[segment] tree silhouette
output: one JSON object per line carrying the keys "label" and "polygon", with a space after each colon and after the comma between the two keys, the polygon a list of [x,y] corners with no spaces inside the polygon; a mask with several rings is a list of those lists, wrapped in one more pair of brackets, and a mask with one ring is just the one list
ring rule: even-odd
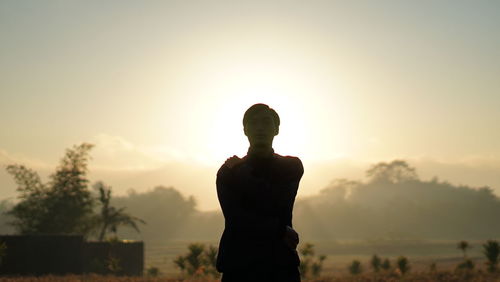
{"label": "tree silhouette", "polygon": [[21,234],[36,233],[42,229],[44,210],[45,212],[44,202],[44,198],[47,192],[46,186],[42,183],[38,173],[22,165],[8,165],[6,169],[14,178],[17,185],[18,185],[17,190],[19,193],[20,202],[7,212],[6,213],[14,217],[14,221],[10,222]]}
{"label": "tree silhouette", "polygon": [[343,179],[335,181],[316,195],[297,200],[294,210],[295,223],[307,237],[319,240],[330,239],[361,239],[368,236],[374,237],[403,238],[435,238],[453,240],[457,243],[460,239],[470,240],[497,236],[500,231],[497,216],[500,212],[500,201],[491,188],[455,185],[442,181],[433,180],[427,181],[415,179],[416,173],[403,162],[379,163],[371,167],[367,174],[374,178],[365,182],[353,181]]}
{"label": "tree silhouette", "polygon": [[390,270],[391,266],[390,260],[387,257],[386,260],[385,258],[381,264],[381,268],[385,270],[386,271]]}
{"label": "tree silhouette", "polygon": [[415,168],[409,166],[407,162],[402,160],[395,160],[389,163],[381,162],[372,166],[366,173],[367,177],[371,179],[372,182],[380,182],[399,183],[412,180],[417,180],[418,178]]}
{"label": "tree silhouette", "polygon": [[[204,226],[205,222],[197,222],[198,217],[193,216],[197,213],[196,208],[196,202],[193,196],[186,197],[173,187],[156,186],[151,190],[138,193],[132,192],[125,196],[114,196],[112,200],[113,205],[121,207],[127,207],[127,212],[146,221],[147,225],[142,226],[141,231],[141,238],[149,242],[162,243],[178,234],[181,236],[202,236],[200,229],[193,230],[183,234],[184,228],[190,224],[198,226]],[[119,229],[118,235],[131,238],[136,238],[137,234],[134,230],[128,229]]]}
{"label": "tree silhouette", "polygon": [[99,215],[96,220],[96,228],[100,229],[98,239],[99,241],[103,241],[105,237],[107,232],[113,232],[116,237],[117,230],[119,226],[127,226],[131,227],[138,232],[140,232],[136,222],[145,223],[142,219],[132,216],[124,212],[125,207],[118,209],[110,205],[111,195],[111,186],[107,186],[102,182],[100,181],[94,184],[94,188],[99,191],[99,197],[98,199],[101,205],[101,211]]}
{"label": "tree silhouette", "polygon": [[471,247],[470,246],[468,242],[463,240],[464,241],[460,241],[457,245],[457,248],[462,250],[464,258],[464,260],[467,256],[466,255],[466,250]]}
{"label": "tree silhouette", "polygon": [[351,274],[354,275],[360,274],[362,272],[362,268],[361,263],[359,260],[353,260],[351,264],[349,265],[348,269]]}
{"label": "tree silhouette", "polygon": [[409,262],[407,258],[403,256],[400,256],[397,260],[396,264],[398,268],[399,272],[400,270],[401,274],[403,274],[407,273],[410,269],[410,267]]}
{"label": "tree silhouette", "polygon": [[487,259],[488,271],[492,272],[496,272],[498,268],[499,259],[500,253],[500,245],[498,241],[493,240],[489,240],[484,244],[483,245],[483,252]]}
{"label": "tree silhouette", "polygon": [[91,222],[93,199],[87,186],[89,182],[86,177],[87,171],[87,163],[89,159],[89,152],[93,145],[86,143],[82,144],[66,150],[66,154],[62,159],[55,173],[51,175],[49,183],[43,184],[36,172],[22,165],[7,165],[7,172],[13,176],[18,186],[16,190],[20,192],[20,200],[8,213],[15,218],[11,224],[22,234],[30,234],[55,233],[70,234],[74,233],[87,234],[91,229]]}
{"label": "tree silhouette", "polygon": [[375,272],[379,272],[379,271],[381,267],[381,262],[382,262],[380,258],[375,254],[374,254],[371,259],[370,264],[374,271]]}

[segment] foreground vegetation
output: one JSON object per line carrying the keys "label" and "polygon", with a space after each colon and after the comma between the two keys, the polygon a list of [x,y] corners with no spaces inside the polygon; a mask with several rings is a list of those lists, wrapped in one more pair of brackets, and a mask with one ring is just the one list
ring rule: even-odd
{"label": "foreground vegetation", "polygon": [[[413,273],[402,276],[396,272],[381,274],[365,274],[353,276],[328,277],[324,277],[313,279],[305,279],[304,282],[338,282],[342,281],[351,282],[357,282],[406,281],[410,282],[417,281],[421,282],[430,281],[444,281],[457,282],[461,281],[482,282],[492,282],[500,281],[500,275],[477,271],[464,273],[454,272],[417,273]],[[75,275],[69,275],[65,276],[53,276],[31,277],[0,277],[0,281],[4,282],[82,282],[86,281],[107,282],[185,282],[218,282],[218,279],[202,278],[192,278],[188,279],[180,278],[152,277],[123,277],[113,276],[83,275],[79,276]]]}

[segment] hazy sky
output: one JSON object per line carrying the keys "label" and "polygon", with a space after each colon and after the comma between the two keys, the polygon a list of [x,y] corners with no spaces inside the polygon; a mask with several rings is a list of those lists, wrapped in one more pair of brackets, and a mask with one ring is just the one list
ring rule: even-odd
{"label": "hazy sky", "polygon": [[[241,120],[244,110],[254,103],[265,102],[278,111],[282,120],[280,134],[275,141],[275,152],[300,156],[306,166],[305,181],[312,183],[313,168],[321,163],[346,162],[363,164],[397,158],[479,167],[494,179],[489,183],[469,181],[451,173],[449,179],[473,185],[498,185],[500,179],[500,164],[500,1],[150,1],[78,1],[74,0],[34,1],[0,1],[0,163],[22,162],[41,169],[52,169],[67,147],[86,141],[96,144],[90,169],[97,171],[147,171],[194,166],[206,167],[206,175],[213,175],[222,162],[232,154],[245,155],[247,143],[242,132]],[[207,176],[199,186],[213,193],[213,180]],[[185,171],[186,184],[198,179]],[[321,180],[326,185],[330,176],[327,172]],[[202,207],[216,207],[199,199]],[[166,178],[157,184],[171,185]],[[156,179],[147,178],[147,183],[155,183]],[[0,178],[9,178],[2,170]],[[1,188],[13,192],[13,187]]]}

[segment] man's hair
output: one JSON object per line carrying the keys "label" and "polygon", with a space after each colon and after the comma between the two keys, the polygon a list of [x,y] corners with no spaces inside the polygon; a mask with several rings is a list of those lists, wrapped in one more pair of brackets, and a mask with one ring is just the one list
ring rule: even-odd
{"label": "man's hair", "polygon": [[247,123],[251,117],[257,113],[262,111],[266,111],[270,113],[277,128],[280,124],[280,120],[279,116],[275,110],[271,108],[267,105],[265,104],[259,103],[253,105],[249,108],[246,111],[243,118],[243,126],[246,126]]}

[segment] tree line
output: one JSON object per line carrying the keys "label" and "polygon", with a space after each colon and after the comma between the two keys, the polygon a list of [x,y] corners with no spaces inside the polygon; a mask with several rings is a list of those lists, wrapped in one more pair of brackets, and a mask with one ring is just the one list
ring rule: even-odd
{"label": "tree line", "polygon": [[372,238],[395,239],[448,239],[452,240],[498,238],[500,231],[498,220],[500,213],[500,200],[489,187],[472,187],[461,185],[453,185],[436,177],[430,180],[421,180],[415,169],[403,160],[396,160],[388,163],[382,162],[374,165],[367,170],[365,181],[342,179],[335,180],[317,195],[301,199],[297,201],[294,213],[296,225],[306,236],[316,239],[368,239]]}
{"label": "tree line", "polygon": [[[294,226],[306,240],[359,239],[448,239],[452,240],[497,238],[500,231],[498,220],[500,213],[500,200],[489,187],[472,187],[452,184],[438,179],[422,180],[415,169],[402,159],[389,162],[380,162],[367,169],[365,180],[337,179],[316,195],[296,199],[294,211]],[[45,233],[82,234],[89,238],[103,240],[111,236],[160,243],[172,239],[195,240],[219,240],[224,222],[221,211],[205,212],[197,211],[195,197],[187,197],[172,187],[158,186],[148,191],[139,193],[132,190],[127,195],[112,197],[112,188],[101,181],[91,184],[87,177],[89,153],[94,145],[83,143],[67,150],[59,165],[47,183],[43,183],[36,172],[22,165],[14,164],[5,167],[17,182],[18,202],[0,201],[0,233],[40,234]]]}
{"label": "tree line", "polygon": [[6,167],[7,172],[12,175],[17,185],[18,199],[17,203],[2,202],[3,214],[9,218],[3,222],[13,227],[16,233],[33,235],[42,234],[81,234],[87,238],[93,236],[102,242],[108,233],[116,233],[119,226],[129,226],[139,231],[137,224],[146,222],[125,212],[125,207],[117,208],[111,205],[111,187],[107,186],[102,182],[97,182],[93,185],[94,193],[90,190],[87,177],[89,156],[89,152],[94,145],[87,143],[82,143],[67,150],[55,172],[50,175],[50,179],[47,183],[43,183],[37,172],[21,164],[11,164]]}

